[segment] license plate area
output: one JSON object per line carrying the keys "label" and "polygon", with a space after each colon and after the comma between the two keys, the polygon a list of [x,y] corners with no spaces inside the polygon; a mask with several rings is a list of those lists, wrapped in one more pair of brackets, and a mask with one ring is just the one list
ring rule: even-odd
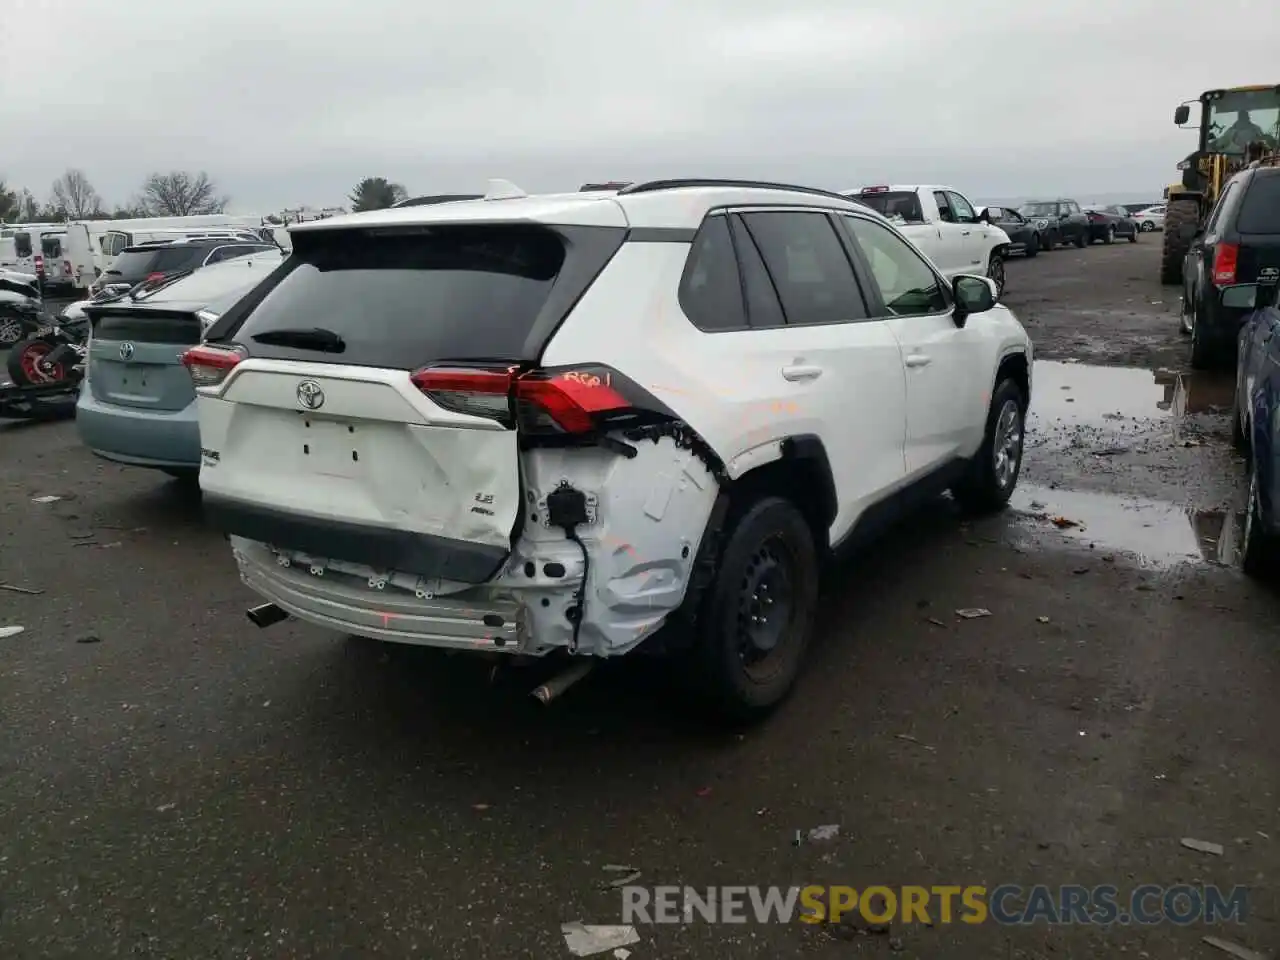
{"label": "license plate area", "polygon": [[298,463],[301,470],[316,475],[353,479],[363,476],[365,459],[362,446],[363,436],[360,428],[354,422],[308,416],[303,417],[297,452]]}

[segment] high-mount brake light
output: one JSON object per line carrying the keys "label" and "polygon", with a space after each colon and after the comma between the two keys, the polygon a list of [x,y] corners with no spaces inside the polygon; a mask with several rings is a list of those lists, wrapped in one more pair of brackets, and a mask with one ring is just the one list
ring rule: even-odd
{"label": "high-mount brake light", "polygon": [[233,368],[245,358],[240,349],[216,347],[204,344],[189,349],[182,354],[181,361],[188,371],[195,387],[217,386],[222,383]]}
{"label": "high-mount brake light", "polygon": [[1229,285],[1235,283],[1236,279],[1239,248],[1237,244],[1223,243],[1216,247],[1212,269],[1213,281],[1214,285]]}
{"label": "high-mount brake light", "polygon": [[885,185],[876,186],[864,187],[860,192],[863,194],[872,194],[889,192],[889,186]]}
{"label": "high-mount brake light", "polygon": [[535,432],[548,430],[573,434],[588,433],[596,427],[596,415],[629,409],[632,404],[611,386],[609,375],[583,371],[556,372],[532,371],[521,374],[514,368],[496,369],[433,367],[418,371],[410,377],[416,387],[442,408],[495,420],[511,426],[511,400],[515,399],[521,428]]}

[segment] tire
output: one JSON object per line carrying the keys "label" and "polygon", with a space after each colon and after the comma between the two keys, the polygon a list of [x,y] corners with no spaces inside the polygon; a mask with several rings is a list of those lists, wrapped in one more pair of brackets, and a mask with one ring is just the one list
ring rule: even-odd
{"label": "tire", "polygon": [[1077,248],[1083,248],[1092,242],[1089,238],[1089,233],[1088,228],[1082,228],[1076,236],[1074,241]]}
{"label": "tire", "polygon": [[1103,242],[1108,245],[1114,244],[1116,236],[1116,231],[1114,225],[1109,225]]}
{"label": "tire", "polygon": [[1050,230],[1043,238],[1042,249],[1045,252],[1051,252],[1057,244],[1057,238],[1054,231]]}
{"label": "tire", "polygon": [[1128,238],[1131,243],[1139,243],[1139,229],[1135,226]]}
{"label": "tire", "polygon": [[1192,334],[1194,327],[1194,307],[1191,298],[1184,285],[1179,320],[1179,327],[1181,333],[1188,336]]}
{"label": "tire", "polygon": [[1194,370],[1212,370],[1224,365],[1228,351],[1224,347],[1219,338],[1200,321],[1201,299],[1198,292],[1186,301],[1190,306],[1190,315],[1192,345],[1190,362]]}
{"label": "tire", "polygon": [[[748,506],[728,532],[715,575],[699,615],[698,638],[691,652],[699,697],[724,718],[740,722],[760,719],[778,706],[792,690],[813,629],[818,597],[819,567],[813,533],[800,511],[789,500],[767,495]],[[780,600],[785,622],[768,624],[768,612]],[[767,620],[753,623],[758,612]],[[756,658],[753,671],[749,658]]]}
{"label": "tire", "polygon": [[1170,202],[1166,212],[1166,224],[1163,236],[1160,276],[1162,284],[1175,285],[1183,281],[1183,261],[1190,247],[1192,237],[1199,219],[1199,203],[1188,200]]}
{"label": "tire", "polygon": [[995,281],[997,288],[997,299],[1004,294],[1006,283],[1005,262],[1001,254],[997,251],[993,251],[990,255],[986,273],[987,278]]}
{"label": "tire", "polygon": [[1231,410],[1232,424],[1232,435],[1231,440],[1233,448],[1247,457],[1249,453],[1249,444],[1244,425],[1240,404],[1238,375],[1236,388],[1233,392],[1233,401]]}
{"label": "tire", "polygon": [[20,342],[28,336],[29,324],[24,315],[9,309],[0,310],[0,349],[7,349]]}
{"label": "tire", "polygon": [[952,488],[952,495],[966,511],[978,513],[994,512],[1004,507],[1015,489],[1020,471],[1024,448],[1026,400],[1021,389],[1013,379],[1004,379],[998,386],[992,397],[982,444],[970,465],[966,477]]}
{"label": "tire", "polygon": [[1250,481],[1242,550],[1242,570],[1248,576],[1259,579],[1272,579],[1280,567],[1280,548],[1277,544],[1277,539],[1266,531],[1261,513],[1260,495],[1256,463],[1250,468]]}
{"label": "tire", "polygon": [[7,371],[10,379],[15,385],[22,386],[56,382],[66,377],[66,370],[59,364],[54,373],[49,375],[42,373],[35,364],[36,360],[52,351],[57,344],[51,337],[34,337],[16,342],[9,350],[6,362]]}
{"label": "tire", "polygon": [[1024,256],[1029,259],[1037,256],[1040,250],[1040,241],[1039,234],[1033,234],[1030,239],[1024,247]]}

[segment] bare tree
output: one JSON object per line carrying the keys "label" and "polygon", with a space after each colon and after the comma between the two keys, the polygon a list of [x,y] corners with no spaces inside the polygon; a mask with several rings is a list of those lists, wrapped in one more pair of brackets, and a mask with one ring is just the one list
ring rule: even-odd
{"label": "bare tree", "polygon": [[52,184],[52,206],[64,210],[70,219],[84,219],[101,211],[102,201],[81,169],[69,169]]}
{"label": "bare tree", "polygon": [[219,197],[214,183],[205,172],[191,173],[183,171],[174,171],[167,173],[154,173],[145,180],[142,190],[141,202],[149,214],[155,216],[183,216],[222,213],[230,199],[226,197]]}

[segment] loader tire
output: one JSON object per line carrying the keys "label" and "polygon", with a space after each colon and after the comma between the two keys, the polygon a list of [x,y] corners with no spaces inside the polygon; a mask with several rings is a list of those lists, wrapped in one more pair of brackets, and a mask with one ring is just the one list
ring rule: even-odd
{"label": "loader tire", "polygon": [[1200,215],[1199,203],[1191,200],[1171,201],[1166,210],[1166,219],[1162,242],[1162,252],[1160,276],[1161,284],[1176,285],[1183,281],[1183,262],[1191,244]]}

